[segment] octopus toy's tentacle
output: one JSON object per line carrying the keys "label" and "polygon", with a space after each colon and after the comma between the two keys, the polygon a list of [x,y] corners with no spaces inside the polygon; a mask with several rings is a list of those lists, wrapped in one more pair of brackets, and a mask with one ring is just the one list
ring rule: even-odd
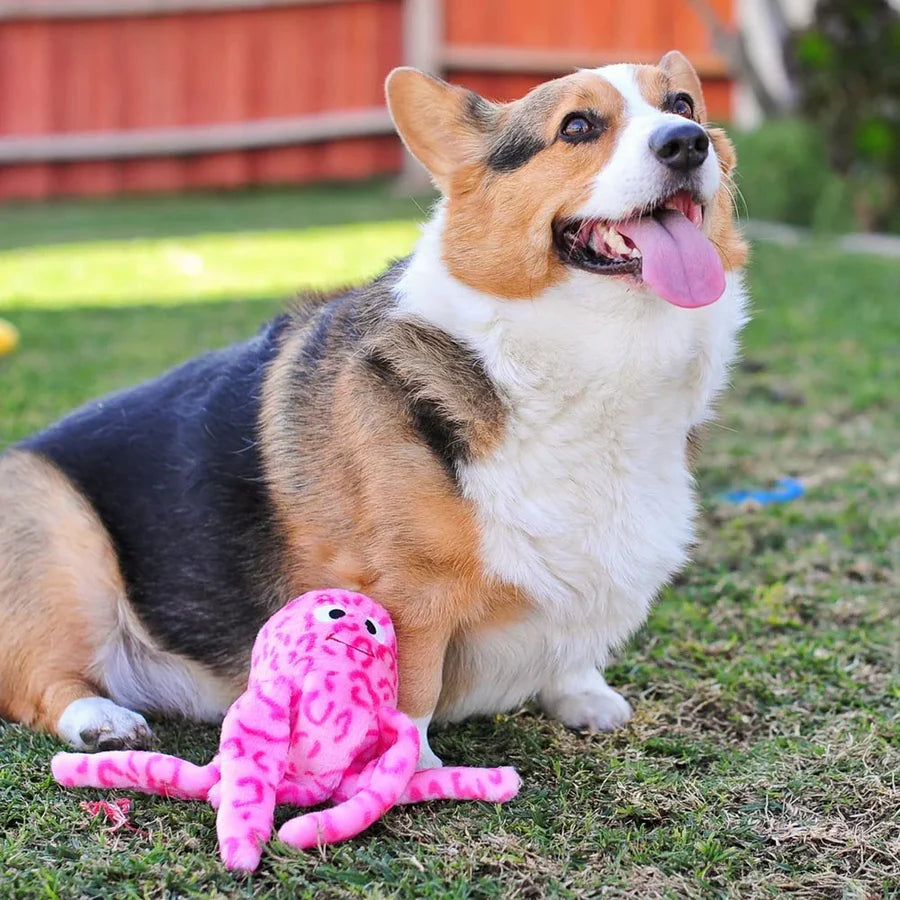
{"label": "octopus toy's tentacle", "polygon": [[431,800],[480,800],[488,802],[504,802],[514,797],[518,792],[521,782],[517,772],[513,767],[484,768],[466,767],[446,767],[438,769],[417,771],[414,775],[398,803],[412,803]]}
{"label": "octopus toy's tentacle", "polygon": [[282,782],[277,791],[277,805],[290,805],[300,807],[309,807],[318,805],[333,796],[333,792],[326,786],[311,778],[304,784],[299,784],[288,782]]}
{"label": "octopus toy's tentacle", "polygon": [[[518,793],[521,782],[516,770],[511,767],[487,768],[463,767],[445,767],[415,772],[398,800],[397,805],[436,800],[479,800],[489,802],[506,802]],[[367,785],[373,764],[371,763],[359,772],[346,775],[334,796],[340,799],[357,793]]]}
{"label": "octopus toy's tentacle", "polygon": [[110,751],[96,754],[74,753],[60,753],[55,755],[51,763],[52,772],[57,782],[64,786],[129,789],[181,799],[206,799],[209,791],[219,778],[219,768],[215,761],[205,766],[198,766],[177,757],[143,751]]}
{"label": "octopus toy's tentacle", "polygon": [[419,751],[419,734],[413,722],[406,716],[395,709],[383,707],[379,710],[379,723],[383,734],[387,733],[392,743],[378,760],[368,769],[368,783],[355,794],[331,809],[304,814],[288,821],[278,832],[279,839],[287,844],[303,849],[315,846],[320,843],[332,843],[352,838],[368,827],[397,802],[414,771]]}
{"label": "octopus toy's tentacle", "polygon": [[254,871],[259,863],[263,846],[271,834],[277,787],[284,773],[289,745],[291,724],[290,709],[292,689],[286,680],[264,686],[251,684],[248,689],[230,708],[223,723],[220,751],[221,778],[216,798],[218,804],[217,831],[221,856],[227,868]]}

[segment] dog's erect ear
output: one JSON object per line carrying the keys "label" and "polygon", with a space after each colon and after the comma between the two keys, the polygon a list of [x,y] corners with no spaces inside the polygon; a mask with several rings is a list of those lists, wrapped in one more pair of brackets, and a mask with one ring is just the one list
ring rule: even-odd
{"label": "dog's erect ear", "polygon": [[392,70],[386,82],[387,103],[398,133],[409,150],[424,166],[440,188],[446,192],[453,174],[462,167],[477,161],[484,156],[489,136],[494,129],[498,108],[473,92],[450,84],[412,68],[402,67]]}
{"label": "dog's erect ear", "polygon": [[668,76],[672,91],[682,90],[690,94],[694,101],[696,120],[702,123],[706,123],[706,109],[700,80],[695,69],[690,62],[680,51],[672,50],[665,54],[658,63],[658,67]]}

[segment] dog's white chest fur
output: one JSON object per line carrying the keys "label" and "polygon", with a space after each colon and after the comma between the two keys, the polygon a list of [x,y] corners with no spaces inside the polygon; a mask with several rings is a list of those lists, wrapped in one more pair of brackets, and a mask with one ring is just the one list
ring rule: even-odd
{"label": "dog's white chest fur", "polygon": [[735,277],[718,303],[703,309],[683,310],[628,288],[615,278],[605,282],[580,272],[535,301],[502,301],[470,290],[450,277],[434,252],[435,232],[429,229],[400,286],[400,311],[427,319],[475,349],[508,406],[507,425],[502,442],[490,456],[464,467],[459,476],[464,495],[475,504],[481,533],[483,563],[489,575],[518,588],[534,602],[530,616],[514,625],[480,633],[456,649],[471,681],[469,690],[443,715],[452,719],[511,708],[572,672],[604,666],[609,649],[622,641],[643,622],[656,592],[686,560],[695,507],[685,455],[687,432],[708,416],[712,399],[724,384],[743,315],[743,290]]}

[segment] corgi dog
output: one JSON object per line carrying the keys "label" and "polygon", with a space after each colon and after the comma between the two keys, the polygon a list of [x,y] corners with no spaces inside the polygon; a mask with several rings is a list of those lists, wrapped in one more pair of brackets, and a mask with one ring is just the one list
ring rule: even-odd
{"label": "corgi dog", "polygon": [[326,296],[307,296],[244,343],[204,355],[148,383],[90,403],[0,456],[0,716],[51,732],[80,750],[143,747],[151,736],[144,713],[216,721],[244,688],[254,636],[274,610],[311,588],[340,587],[369,594],[390,610],[399,639],[400,707],[415,719],[423,737],[420,767],[440,765],[426,741],[429,724],[513,709],[531,699],[572,729],[609,730],[626,723],[632,708],[602,677],[609,654],[643,623],[656,593],[685,562],[693,537],[692,444],[727,379],[747,306],[741,273],[747,250],[735,225],[729,187],[736,156],[724,132],[708,125],[700,82],[688,59],[673,50],[656,65],[617,65],[581,71],[544,83],[516,102],[500,104],[406,67],[391,72],[386,87],[389,109],[405,146],[426,167],[442,196],[413,253],[369,284]]}

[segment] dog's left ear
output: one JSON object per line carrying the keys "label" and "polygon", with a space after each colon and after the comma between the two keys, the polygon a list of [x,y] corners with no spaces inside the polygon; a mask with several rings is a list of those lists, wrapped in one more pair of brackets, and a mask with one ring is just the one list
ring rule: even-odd
{"label": "dog's left ear", "polygon": [[705,123],[707,114],[700,79],[691,63],[680,51],[672,50],[665,54],[658,63],[658,67],[667,75],[671,91],[683,91],[689,94],[694,102],[695,116],[698,122]]}
{"label": "dog's left ear", "polygon": [[497,117],[497,108],[477,94],[411,68],[401,67],[392,71],[387,79],[385,87],[389,110],[399,134],[408,149],[422,163],[442,192],[448,193],[453,176],[462,168],[478,161],[484,156],[489,137],[493,133]]}

